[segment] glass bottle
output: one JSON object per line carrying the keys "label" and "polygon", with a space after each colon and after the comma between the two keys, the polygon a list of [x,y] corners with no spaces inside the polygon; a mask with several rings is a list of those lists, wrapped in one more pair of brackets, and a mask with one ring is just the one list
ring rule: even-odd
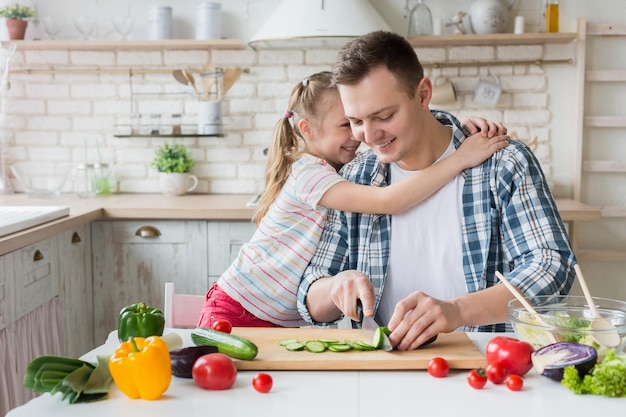
{"label": "glass bottle", "polygon": [[433,35],[433,24],[432,15],[430,9],[422,0],[418,0],[417,4],[411,9],[409,17],[409,25],[408,36],[429,35]]}
{"label": "glass bottle", "polygon": [[559,32],[559,0],[546,0],[545,9],[546,33],[555,33]]}
{"label": "glass bottle", "polygon": [[90,197],[94,197],[96,195],[95,180],[95,172],[93,164],[89,164],[79,163],[77,167],[75,181],[74,185],[75,193],[80,197],[86,198]]}

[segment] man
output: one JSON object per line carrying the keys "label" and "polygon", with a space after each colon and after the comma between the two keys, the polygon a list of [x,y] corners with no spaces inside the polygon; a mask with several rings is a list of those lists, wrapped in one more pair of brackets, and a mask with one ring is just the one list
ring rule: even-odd
{"label": "man", "polygon": [[[390,342],[399,350],[414,349],[436,334],[458,329],[488,331],[511,330],[507,322],[507,304],[514,296],[495,277],[498,270],[532,302],[537,295],[568,294],[573,281],[575,259],[563,225],[538,162],[528,147],[516,141],[512,142],[479,166],[465,171],[416,208],[395,216],[377,216],[331,211],[316,254],[304,274],[298,293],[298,307],[304,319],[314,324],[331,323],[346,315],[355,321],[357,299],[362,301],[364,316],[373,316],[391,329]],[[332,73],[354,136],[371,148],[342,169],[342,175],[353,182],[384,186],[431,165],[454,151],[466,137],[457,119],[447,112],[430,112],[429,107],[432,91],[432,82],[423,76],[423,70],[412,46],[401,36],[388,32],[373,32],[350,42],[340,52]]]}

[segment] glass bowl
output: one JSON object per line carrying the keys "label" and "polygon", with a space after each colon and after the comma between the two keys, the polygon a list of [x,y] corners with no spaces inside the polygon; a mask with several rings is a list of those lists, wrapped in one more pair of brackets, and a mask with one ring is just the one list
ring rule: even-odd
{"label": "glass bowl", "polygon": [[10,170],[17,179],[23,190],[29,197],[38,198],[55,198],[59,196],[73,168],[73,164],[67,163],[43,162],[20,162],[10,165]]}
{"label": "glass bowl", "polygon": [[[590,326],[593,316],[584,296],[553,296],[537,297],[534,307],[539,316],[529,313],[518,300],[511,300],[508,305],[508,317],[518,338],[528,342],[536,348],[542,347],[555,341],[566,341],[584,343],[592,345],[598,349],[607,347],[598,344],[594,335],[598,335],[604,332],[612,332],[612,329],[607,330],[591,329]],[[615,348],[617,353],[622,353],[626,346],[626,302],[612,299],[593,297],[594,302],[601,316],[610,322],[618,333],[621,339],[620,345]]]}

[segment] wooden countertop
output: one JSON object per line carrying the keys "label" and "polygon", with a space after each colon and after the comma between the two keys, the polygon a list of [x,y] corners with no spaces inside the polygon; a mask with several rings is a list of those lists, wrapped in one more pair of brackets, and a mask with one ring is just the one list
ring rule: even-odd
{"label": "wooden countertop", "polygon": [[172,197],[159,194],[117,194],[104,197],[90,198],[80,198],[73,194],[64,194],[54,199],[43,199],[31,198],[22,193],[11,195],[0,195],[0,206],[40,206],[61,205],[70,207],[70,215],[66,217],[15,233],[0,238],[0,255],[19,249],[65,231],[99,219],[137,219],[208,220],[235,220],[250,221],[255,210],[245,205],[254,195],[239,195],[193,194],[177,197]]}
{"label": "wooden countertop", "polygon": [[[159,194],[117,194],[104,197],[90,198],[80,198],[73,194],[64,194],[54,199],[41,199],[31,198],[23,194],[0,195],[0,206],[28,206],[65,205],[71,207],[69,216],[9,235],[0,238],[0,255],[19,249],[65,231],[99,219],[160,219],[183,220],[235,220],[250,221],[255,210],[245,205],[254,195],[242,195],[190,194],[178,197],[172,197]],[[568,199],[556,199],[557,206],[564,221],[587,221],[599,219],[601,214],[599,209],[577,201]]]}

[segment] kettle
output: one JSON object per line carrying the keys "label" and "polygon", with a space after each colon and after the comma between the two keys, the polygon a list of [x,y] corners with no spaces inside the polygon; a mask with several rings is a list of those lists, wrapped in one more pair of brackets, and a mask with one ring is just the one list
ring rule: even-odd
{"label": "kettle", "polygon": [[507,31],[511,11],[517,0],[477,0],[471,5],[469,13],[469,18],[471,30],[476,34],[502,33]]}

